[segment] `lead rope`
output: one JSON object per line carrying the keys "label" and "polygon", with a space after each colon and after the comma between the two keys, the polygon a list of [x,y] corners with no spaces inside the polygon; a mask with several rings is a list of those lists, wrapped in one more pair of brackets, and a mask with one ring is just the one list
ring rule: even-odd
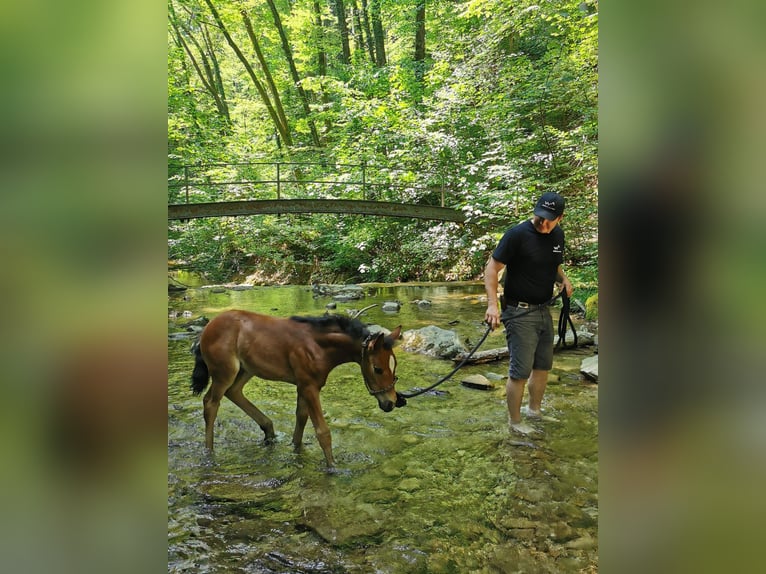
{"label": "lead rope", "polygon": [[[576,348],[578,341],[576,329],[570,316],[570,299],[563,288],[560,294],[562,298],[562,309],[559,317],[558,326],[558,336],[559,338],[556,344],[556,347],[560,346],[563,348]],[[565,340],[566,338],[567,325],[570,326],[573,334],[574,340],[572,345],[567,345]]]}
{"label": "lead rope", "polygon": [[484,342],[491,331],[491,327],[489,324],[484,334],[480,340],[463,360],[447,375],[435,383],[424,389],[411,392],[397,392],[397,394],[405,398],[411,398],[425,393],[450,379],[460,368],[462,368]]}
{"label": "lead rope", "polygon": [[[491,327],[489,324],[485,332],[480,340],[469,353],[449,374],[428,387],[416,391],[404,392],[397,392],[397,395],[407,398],[411,398],[425,393],[440,385],[448,380],[461,368],[462,368],[484,342],[491,331]],[[523,316],[529,313],[550,305],[559,297],[566,297],[567,317],[568,318],[569,299],[562,288],[562,291],[545,303],[532,309],[528,309],[524,312],[513,317],[513,319]],[[561,340],[561,328],[559,328],[559,336]],[[576,342],[576,333],[575,335],[575,344]],[[562,317],[564,312],[562,309]],[[564,329],[567,327],[565,323]]]}

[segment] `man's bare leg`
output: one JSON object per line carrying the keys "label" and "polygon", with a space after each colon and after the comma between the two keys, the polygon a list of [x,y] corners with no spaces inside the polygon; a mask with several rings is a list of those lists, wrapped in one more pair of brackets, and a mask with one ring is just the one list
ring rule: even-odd
{"label": "man's bare leg", "polygon": [[514,379],[509,377],[506,384],[506,399],[509,415],[511,429],[522,434],[528,435],[535,432],[535,429],[522,422],[521,417],[521,407],[524,391],[527,381],[523,379]]}
{"label": "man's bare leg", "polygon": [[548,370],[533,370],[528,380],[529,394],[529,400],[527,414],[528,418],[540,419],[542,415],[541,412],[541,405],[546,388],[548,379]]}

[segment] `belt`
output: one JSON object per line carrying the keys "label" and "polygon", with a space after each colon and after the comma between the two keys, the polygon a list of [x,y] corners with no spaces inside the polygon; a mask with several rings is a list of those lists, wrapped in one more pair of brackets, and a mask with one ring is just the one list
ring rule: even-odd
{"label": "belt", "polygon": [[543,307],[548,303],[537,304],[533,304],[524,302],[509,300],[507,303],[508,306],[513,307],[527,309],[535,309]]}

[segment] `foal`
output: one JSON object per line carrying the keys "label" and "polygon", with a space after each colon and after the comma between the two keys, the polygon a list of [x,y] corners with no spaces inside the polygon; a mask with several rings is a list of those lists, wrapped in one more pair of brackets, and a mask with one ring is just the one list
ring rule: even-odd
{"label": "foal", "polygon": [[306,421],[310,417],[328,466],[334,467],[330,430],[323,416],[319,396],[330,372],[341,363],[355,362],[359,364],[367,390],[377,399],[380,409],[386,412],[405,405],[407,401],[396,392],[396,359],[392,350],[401,332],[401,325],[387,337],[381,332],[373,334],[358,320],[340,316],[278,318],[241,310],[231,310],[221,314],[208,323],[194,347],[195,361],[191,387],[194,394],[200,395],[212,376],[212,384],[203,399],[206,447],[213,450],[214,423],[222,397],[227,397],[258,423],[268,441],[275,437],[272,421],[243,395],[243,386],[254,376],[269,380],[283,381],[294,384],[297,390],[296,422],[292,442],[296,448],[301,445]]}

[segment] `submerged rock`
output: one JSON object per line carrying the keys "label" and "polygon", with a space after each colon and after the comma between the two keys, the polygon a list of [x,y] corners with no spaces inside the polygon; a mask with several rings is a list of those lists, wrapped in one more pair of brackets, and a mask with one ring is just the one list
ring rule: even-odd
{"label": "submerged rock", "polygon": [[337,546],[341,546],[351,543],[359,543],[361,539],[378,537],[383,531],[382,521],[369,509],[371,505],[357,505],[349,503],[336,505],[331,507],[317,506],[309,506],[303,509],[302,515],[297,519],[297,524],[314,532],[327,542]]}

